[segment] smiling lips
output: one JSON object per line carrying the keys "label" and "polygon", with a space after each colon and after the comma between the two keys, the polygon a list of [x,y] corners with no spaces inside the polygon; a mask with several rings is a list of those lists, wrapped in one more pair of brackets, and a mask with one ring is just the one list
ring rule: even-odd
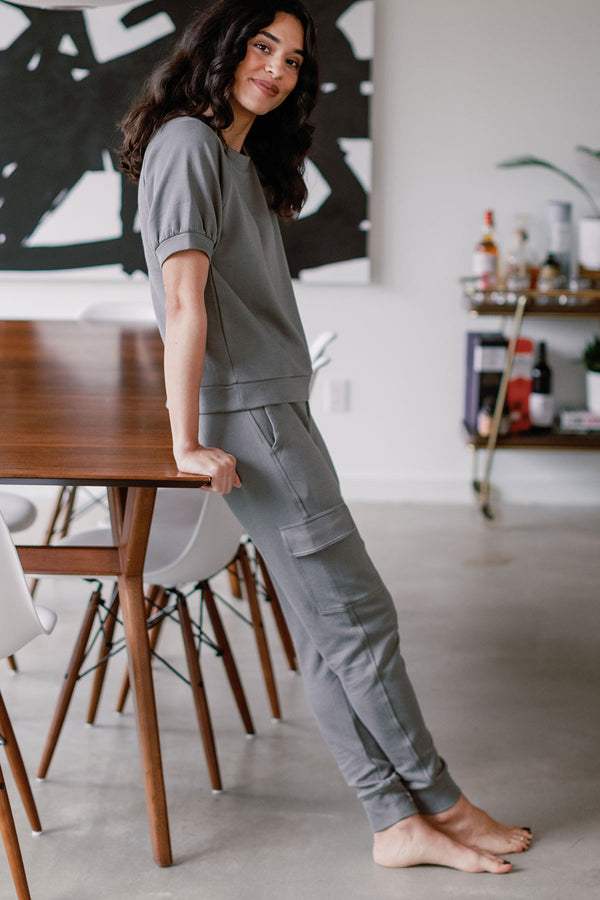
{"label": "smiling lips", "polygon": [[276,96],[279,92],[279,87],[275,83],[253,78],[252,81],[255,86],[265,94],[272,97]]}

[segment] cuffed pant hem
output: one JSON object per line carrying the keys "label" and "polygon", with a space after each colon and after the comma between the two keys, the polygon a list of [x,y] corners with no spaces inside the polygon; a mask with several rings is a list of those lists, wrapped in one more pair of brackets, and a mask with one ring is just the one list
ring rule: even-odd
{"label": "cuffed pant hem", "polygon": [[374,833],[390,827],[400,820],[416,814],[418,810],[414,802],[400,781],[396,784],[387,787],[384,792],[372,794],[368,797],[360,798]]}
{"label": "cuffed pant hem", "polygon": [[405,785],[400,781],[389,784],[382,791],[360,798],[362,802],[374,833],[385,830],[398,822],[415,814],[430,815],[441,813],[455,805],[460,798],[462,792],[451,777],[442,759],[442,770],[433,785],[422,789],[410,789],[410,794]]}
{"label": "cuffed pant hem", "polygon": [[455,805],[458,801],[462,792],[451,777],[444,762],[443,770],[433,785],[423,789],[410,788],[410,793],[420,814],[429,815],[441,813]]}

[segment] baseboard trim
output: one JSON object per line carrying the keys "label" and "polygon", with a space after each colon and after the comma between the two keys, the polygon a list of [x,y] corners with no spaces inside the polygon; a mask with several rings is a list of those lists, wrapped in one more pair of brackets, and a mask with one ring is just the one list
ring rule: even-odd
{"label": "baseboard trim", "polygon": [[[379,475],[340,475],[343,495],[350,501],[468,504],[476,502],[477,498],[468,479],[414,479],[394,477],[383,478]],[[492,482],[492,498],[495,502],[555,506],[600,506],[600,478],[572,478],[548,479],[503,478]]]}

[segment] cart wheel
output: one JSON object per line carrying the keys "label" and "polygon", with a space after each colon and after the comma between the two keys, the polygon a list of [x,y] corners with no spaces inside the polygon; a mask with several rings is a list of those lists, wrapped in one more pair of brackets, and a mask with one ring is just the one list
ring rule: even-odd
{"label": "cart wheel", "polygon": [[482,506],[482,512],[485,518],[489,520],[494,520],[494,515],[489,505],[487,503]]}

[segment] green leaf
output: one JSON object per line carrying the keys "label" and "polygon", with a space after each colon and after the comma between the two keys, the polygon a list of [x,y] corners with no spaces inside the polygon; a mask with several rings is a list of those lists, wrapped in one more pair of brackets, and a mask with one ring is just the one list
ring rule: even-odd
{"label": "green leaf", "polygon": [[585,146],[580,145],[576,147],[576,150],[587,154],[599,160],[600,160],[600,150],[594,150],[590,148]]}
{"label": "green leaf", "polygon": [[600,336],[596,336],[594,340],[586,345],[583,356],[586,367],[589,371],[600,372]]}
{"label": "green leaf", "polygon": [[[564,178],[584,194],[591,205],[595,215],[600,216],[600,209],[591,195],[582,183],[566,172],[548,161],[532,156],[523,156],[507,160],[498,164],[499,168],[507,168],[528,167],[532,166],[545,168]],[[595,155],[595,151],[591,151],[587,148],[584,152],[589,152]]]}

